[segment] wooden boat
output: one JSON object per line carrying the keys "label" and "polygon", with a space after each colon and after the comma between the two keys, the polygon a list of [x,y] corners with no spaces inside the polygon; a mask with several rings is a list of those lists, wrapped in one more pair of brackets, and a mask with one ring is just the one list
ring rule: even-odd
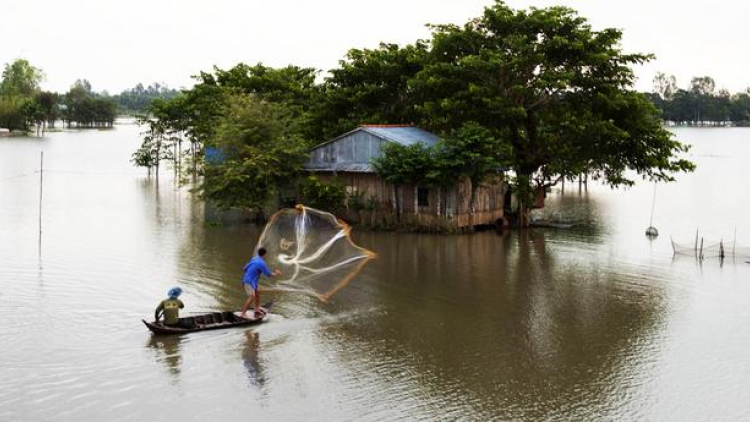
{"label": "wooden boat", "polygon": [[261,307],[263,311],[262,315],[255,317],[250,309],[247,319],[239,316],[239,312],[216,312],[180,318],[178,325],[170,326],[165,325],[162,321],[156,322],[157,321],[150,322],[142,320],[145,325],[155,334],[183,334],[193,332],[256,325],[264,321],[272,304],[269,303]]}

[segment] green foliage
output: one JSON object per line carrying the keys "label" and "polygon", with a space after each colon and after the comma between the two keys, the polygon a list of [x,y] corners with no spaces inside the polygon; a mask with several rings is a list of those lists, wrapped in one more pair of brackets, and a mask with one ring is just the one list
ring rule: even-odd
{"label": "green foliage", "polygon": [[35,103],[37,104],[41,114],[41,119],[49,123],[53,126],[55,122],[61,117],[60,108],[60,95],[53,92],[44,91],[36,94],[34,98]]}
{"label": "green foliage", "polygon": [[[653,58],[647,54],[625,54],[620,47],[622,33],[615,29],[593,30],[586,20],[567,7],[533,8],[518,11],[496,0],[481,16],[462,25],[433,25],[431,39],[402,47],[386,43],[376,49],[352,50],[322,85],[315,83],[317,70],[292,66],[276,69],[258,64],[200,73],[194,87],[166,104],[175,113],[154,113],[166,126],[166,132],[184,132],[194,145],[219,148],[229,157],[222,163],[205,167],[204,194],[228,206],[256,207],[269,198],[279,179],[288,178],[304,159],[304,147],[339,134],[361,123],[413,123],[439,134],[444,139],[437,148],[388,146],[383,157],[374,163],[380,174],[393,184],[420,183],[446,187],[463,176],[471,179],[475,187],[502,168],[512,171],[520,190],[542,189],[565,177],[587,173],[613,186],[633,184],[633,174],[667,182],[675,172],[690,171],[694,165],[678,157],[687,150],[661,126],[658,111],[647,97],[633,91],[633,67]],[[705,79],[696,80],[689,95],[712,95],[716,85]],[[664,77],[661,90],[677,102],[682,94],[674,89],[674,81]],[[746,115],[739,110],[718,108],[716,114]],[[283,142],[291,143],[290,153],[299,159],[289,160]],[[271,113],[266,121],[258,117],[259,108]],[[280,167],[276,163],[294,164]]]}
{"label": "green foliage", "polygon": [[475,186],[483,182],[489,175],[498,173],[505,162],[508,149],[501,141],[491,136],[487,129],[476,123],[467,123],[434,146],[428,147],[421,143],[405,146],[394,143],[386,144],[383,149],[383,155],[373,160],[373,165],[380,176],[388,182],[397,185],[407,183],[446,187],[456,183],[461,177],[469,177]]}
{"label": "green foliage", "polygon": [[500,1],[485,9],[484,15],[462,26],[448,25],[435,26],[429,63],[409,85],[421,93],[424,100],[420,106],[434,129],[443,132],[471,123],[483,127],[488,137],[498,139],[509,168],[523,180],[543,186],[575,174],[590,173],[614,186],[633,184],[626,170],[631,169],[644,176],[659,180],[671,180],[670,173],[692,170],[691,163],[674,157],[686,150],[660,124],[656,111],[643,96],[631,90],[634,78],[631,66],[650,60],[650,55],[626,54],[620,50],[621,31],[613,29],[592,30],[585,19],[566,7],[522,10],[513,10]]}
{"label": "green foliage", "polygon": [[114,101],[110,98],[99,95],[93,92],[90,83],[85,79],[77,81],[64,96],[62,100],[63,105],[62,112],[62,118],[67,121],[70,127],[74,122],[77,127],[91,127],[112,126],[117,115],[117,107]]}
{"label": "green foliage", "polygon": [[225,108],[211,144],[223,152],[223,159],[218,162],[204,164],[204,179],[200,189],[204,197],[216,202],[219,207],[229,208],[262,209],[277,192],[280,186],[298,174],[307,156],[305,142],[294,130],[294,115],[282,104],[271,103],[253,95],[241,94],[230,94],[225,99]]}
{"label": "green foliage", "polygon": [[142,83],[138,83],[134,88],[126,90],[112,97],[116,103],[120,112],[124,113],[133,114],[146,113],[153,100],[169,100],[175,98],[180,95],[180,91],[158,84],[160,83],[154,83],[146,87]]}
{"label": "green foliage", "polygon": [[173,139],[169,136],[168,127],[162,120],[144,117],[138,120],[138,124],[142,126],[147,126],[141,146],[133,153],[131,161],[137,166],[144,167],[150,170],[155,167],[157,176],[158,176],[161,161],[173,158],[172,151],[172,143]]}
{"label": "green foliage", "polygon": [[388,143],[383,146],[383,155],[375,159],[371,162],[382,179],[394,185],[402,185],[408,183],[418,184],[425,181],[428,174],[435,171],[437,167],[435,149],[426,146],[422,143],[417,143],[406,146],[395,143]]}
{"label": "green foliage", "polygon": [[38,84],[43,80],[44,76],[41,70],[31,65],[27,60],[17,59],[13,63],[5,65],[0,82],[0,127],[18,131],[27,131],[30,124],[42,122],[46,120],[48,110],[38,101],[43,97]]}
{"label": "green foliage", "polygon": [[662,118],[666,121],[681,125],[705,125],[722,126],[731,124],[742,126],[750,124],[750,91],[733,95],[725,90],[716,91],[716,82],[709,76],[692,78],[690,89],[681,89],[677,87],[674,76],[669,76],[659,73],[654,79],[654,91],[650,96],[650,100],[660,109]]}
{"label": "green foliage", "polygon": [[434,186],[448,186],[461,177],[468,177],[475,188],[489,177],[500,173],[504,167],[510,165],[511,150],[510,146],[504,139],[494,137],[492,131],[475,122],[468,122],[456,130],[452,131],[438,147],[436,154],[436,165],[434,170],[427,173],[427,180]]}
{"label": "green foliage", "polygon": [[35,93],[39,91],[39,84],[44,78],[43,72],[39,69],[33,66],[26,59],[18,59],[10,64],[6,64],[2,74],[2,80],[0,83],[0,95],[5,96],[18,96],[26,98],[32,97]]}
{"label": "green foliage", "polygon": [[308,176],[300,181],[299,187],[302,198],[305,205],[318,209],[335,213],[343,209],[347,202],[347,193],[344,185],[340,182],[336,180],[326,183],[322,182],[316,176]]}
{"label": "green foliage", "polygon": [[410,82],[424,67],[428,52],[427,45],[421,41],[403,48],[393,44],[382,44],[376,49],[352,49],[340,63],[340,67],[330,71],[331,75],[325,82],[326,95],[319,118],[323,134],[328,138],[339,135],[362,123],[379,124],[406,124],[420,121],[415,94],[409,86]]}
{"label": "green foliage", "polygon": [[[461,25],[433,25],[432,40],[404,47],[385,45],[376,50],[353,50],[327,82],[328,109],[332,116],[348,124],[365,121],[412,122],[440,134],[445,140],[441,148],[429,154],[435,166],[427,175],[418,171],[425,164],[416,159],[423,151],[393,148],[377,166],[383,175],[393,181],[414,180],[440,185],[462,176],[470,177],[475,184],[501,166],[520,176],[517,180],[542,187],[550,185],[564,177],[588,173],[614,186],[633,184],[629,169],[646,178],[672,180],[671,173],[692,170],[692,164],[678,157],[687,149],[661,127],[657,112],[647,99],[632,90],[634,76],[631,67],[651,60],[649,55],[623,53],[620,47],[621,32],[615,29],[593,30],[585,19],[566,7],[534,8],[517,11],[497,0],[479,17]],[[710,81],[703,80],[696,85],[700,91],[711,90]],[[401,166],[415,166],[417,177]],[[665,89],[670,90],[669,80],[665,80]]]}
{"label": "green foliage", "polygon": [[384,146],[383,155],[373,160],[373,165],[382,179],[396,186],[406,183],[446,188],[456,183],[463,178],[469,178],[472,184],[472,195],[470,200],[473,208],[475,190],[489,178],[502,172],[502,166],[508,161],[509,149],[500,139],[494,138],[486,128],[474,122],[470,122],[451,132],[450,135],[432,147],[428,147],[421,143],[405,146],[394,143]]}
{"label": "green foliage", "polygon": [[[214,68],[214,74],[202,72],[198,78],[199,82],[193,90],[199,90],[199,97],[216,98],[217,93],[238,93],[251,94],[270,103],[282,104],[291,118],[288,123],[294,124],[292,130],[301,137],[308,140],[319,138],[320,132],[318,127],[313,120],[313,116],[317,111],[321,95],[320,87],[314,82],[318,71],[312,68],[303,68],[295,66],[288,66],[280,68],[267,67],[259,63],[253,66],[241,63],[228,70]],[[216,107],[216,103],[204,104],[200,110],[207,108],[205,114],[209,116],[216,116],[216,112],[222,108]]]}
{"label": "green foliage", "polygon": [[[214,68],[214,72],[202,72],[194,78],[198,81],[194,87],[173,98],[153,98],[145,110],[149,117],[140,119],[150,127],[143,135],[148,136],[152,133],[162,131],[164,145],[179,145],[185,140],[191,142],[187,157],[192,166],[188,171],[195,175],[205,173],[201,152],[206,148],[217,148],[223,145],[217,130],[228,117],[225,113],[232,108],[227,105],[228,98],[245,95],[250,95],[266,104],[274,104],[284,111],[285,133],[297,140],[311,139],[315,125],[310,124],[311,114],[319,98],[319,89],[315,83],[316,70],[292,66],[276,69],[258,64],[254,66],[240,64],[228,70]],[[171,159],[180,162],[180,147]],[[160,128],[152,127],[150,120],[160,121]],[[148,144],[140,154],[152,149]],[[151,163],[155,160],[145,160],[141,163]]]}
{"label": "green foliage", "polygon": [[16,96],[0,96],[0,128],[6,128],[12,131],[25,131],[27,128],[28,117],[30,108],[32,104],[32,100]]}

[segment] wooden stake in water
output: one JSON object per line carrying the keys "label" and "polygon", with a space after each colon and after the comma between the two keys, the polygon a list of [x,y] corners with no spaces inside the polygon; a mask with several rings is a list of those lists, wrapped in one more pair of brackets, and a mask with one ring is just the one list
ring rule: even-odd
{"label": "wooden stake in water", "polygon": [[42,230],[42,210],[43,188],[43,151],[40,154],[40,186],[39,193],[40,191],[39,200],[39,248],[41,252]]}
{"label": "wooden stake in water", "polygon": [[697,226],[696,230],[695,241],[694,251],[697,258],[698,250],[698,243],[699,233],[699,229]]}
{"label": "wooden stake in water", "polygon": [[646,231],[646,235],[649,237],[655,237],[659,235],[658,231],[653,225],[653,220],[655,207],[656,193],[656,183],[654,183],[654,193],[652,203],[652,208],[649,226]]}

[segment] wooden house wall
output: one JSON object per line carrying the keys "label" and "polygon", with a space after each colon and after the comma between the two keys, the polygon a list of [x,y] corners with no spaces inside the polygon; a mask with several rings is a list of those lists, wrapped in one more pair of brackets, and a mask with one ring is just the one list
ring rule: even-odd
{"label": "wooden house wall", "polygon": [[[417,192],[414,185],[402,185],[398,191],[401,219],[411,225],[430,229],[440,227],[450,230],[464,228],[471,225],[491,225],[503,218],[504,192],[504,182],[502,177],[498,177],[493,180],[480,186],[476,192],[474,213],[470,211],[471,189],[470,179],[465,179],[450,189],[429,188],[428,206],[416,206]],[[325,182],[335,179],[346,186],[349,193],[361,194],[365,204],[373,201],[377,206],[375,210],[368,210],[368,213],[375,215],[375,219],[382,219],[392,221],[396,213],[396,205],[393,186],[385,182],[374,173],[339,172],[335,175],[327,171],[314,174]],[[359,223],[360,213],[349,213],[348,218],[354,223]]]}

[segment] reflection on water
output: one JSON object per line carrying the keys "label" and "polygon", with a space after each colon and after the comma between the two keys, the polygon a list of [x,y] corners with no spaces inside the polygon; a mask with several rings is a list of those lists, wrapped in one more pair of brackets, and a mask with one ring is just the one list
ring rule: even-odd
{"label": "reflection on water", "polygon": [[[174,284],[184,288],[185,313],[237,309],[245,299],[240,279],[260,232],[257,227],[215,214],[165,173],[157,180],[130,166],[129,155],[138,145],[137,128],[118,126],[113,132],[57,132],[44,139],[0,139],[0,335],[0,420],[92,420],[108,414],[107,420],[235,420],[252,415],[274,420],[742,420],[750,413],[748,373],[750,266],[742,262],[673,258],[669,237],[692,239],[697,225],[707,238],[730,238],[736,225],[738,243],[750,244],[749,196],[726,181],[750,178],[750,130],[679,130],[679,135],[692,144],[699,170],[659,189],[654,224],[663,235],[651,241],[642,235],[650,219],[653,185],[643,184],[617,192],[591,183],[587,192],[553,190],[542,217],[582,223],[572,228],[449,236],[354,232],[354,241],[380,255],[327,305],[311,297],[278,292],[263,297],[276,302],[270,320],[250,330],[235,329],[202,332],[180,337],[152,336],[139,321],[152,315],[153,307]],[[32,176],[42,148],[52,171],[45,175],[44,240],[40,262],[37,247],[38,181]]]}
{"label": "reflection on water", "polygon": [[170,374],[174,376],[177,379],[180,374],[180,367],[182,363],[182,356],[180,352],[180,343],[182,340],[182,336],[153,335],[149,336],[148,345],[154,351],[155,359],[156,361],[164,364]]}
{"label": "reflection on water", "polygon": [[254,387],[262,390],[266,382],[261,360],[261,354],[260,333],[253,331],[247,331],[245,334],[247,341],[243,350],[242,357],[243,363],[247,373],[249,384]]}

